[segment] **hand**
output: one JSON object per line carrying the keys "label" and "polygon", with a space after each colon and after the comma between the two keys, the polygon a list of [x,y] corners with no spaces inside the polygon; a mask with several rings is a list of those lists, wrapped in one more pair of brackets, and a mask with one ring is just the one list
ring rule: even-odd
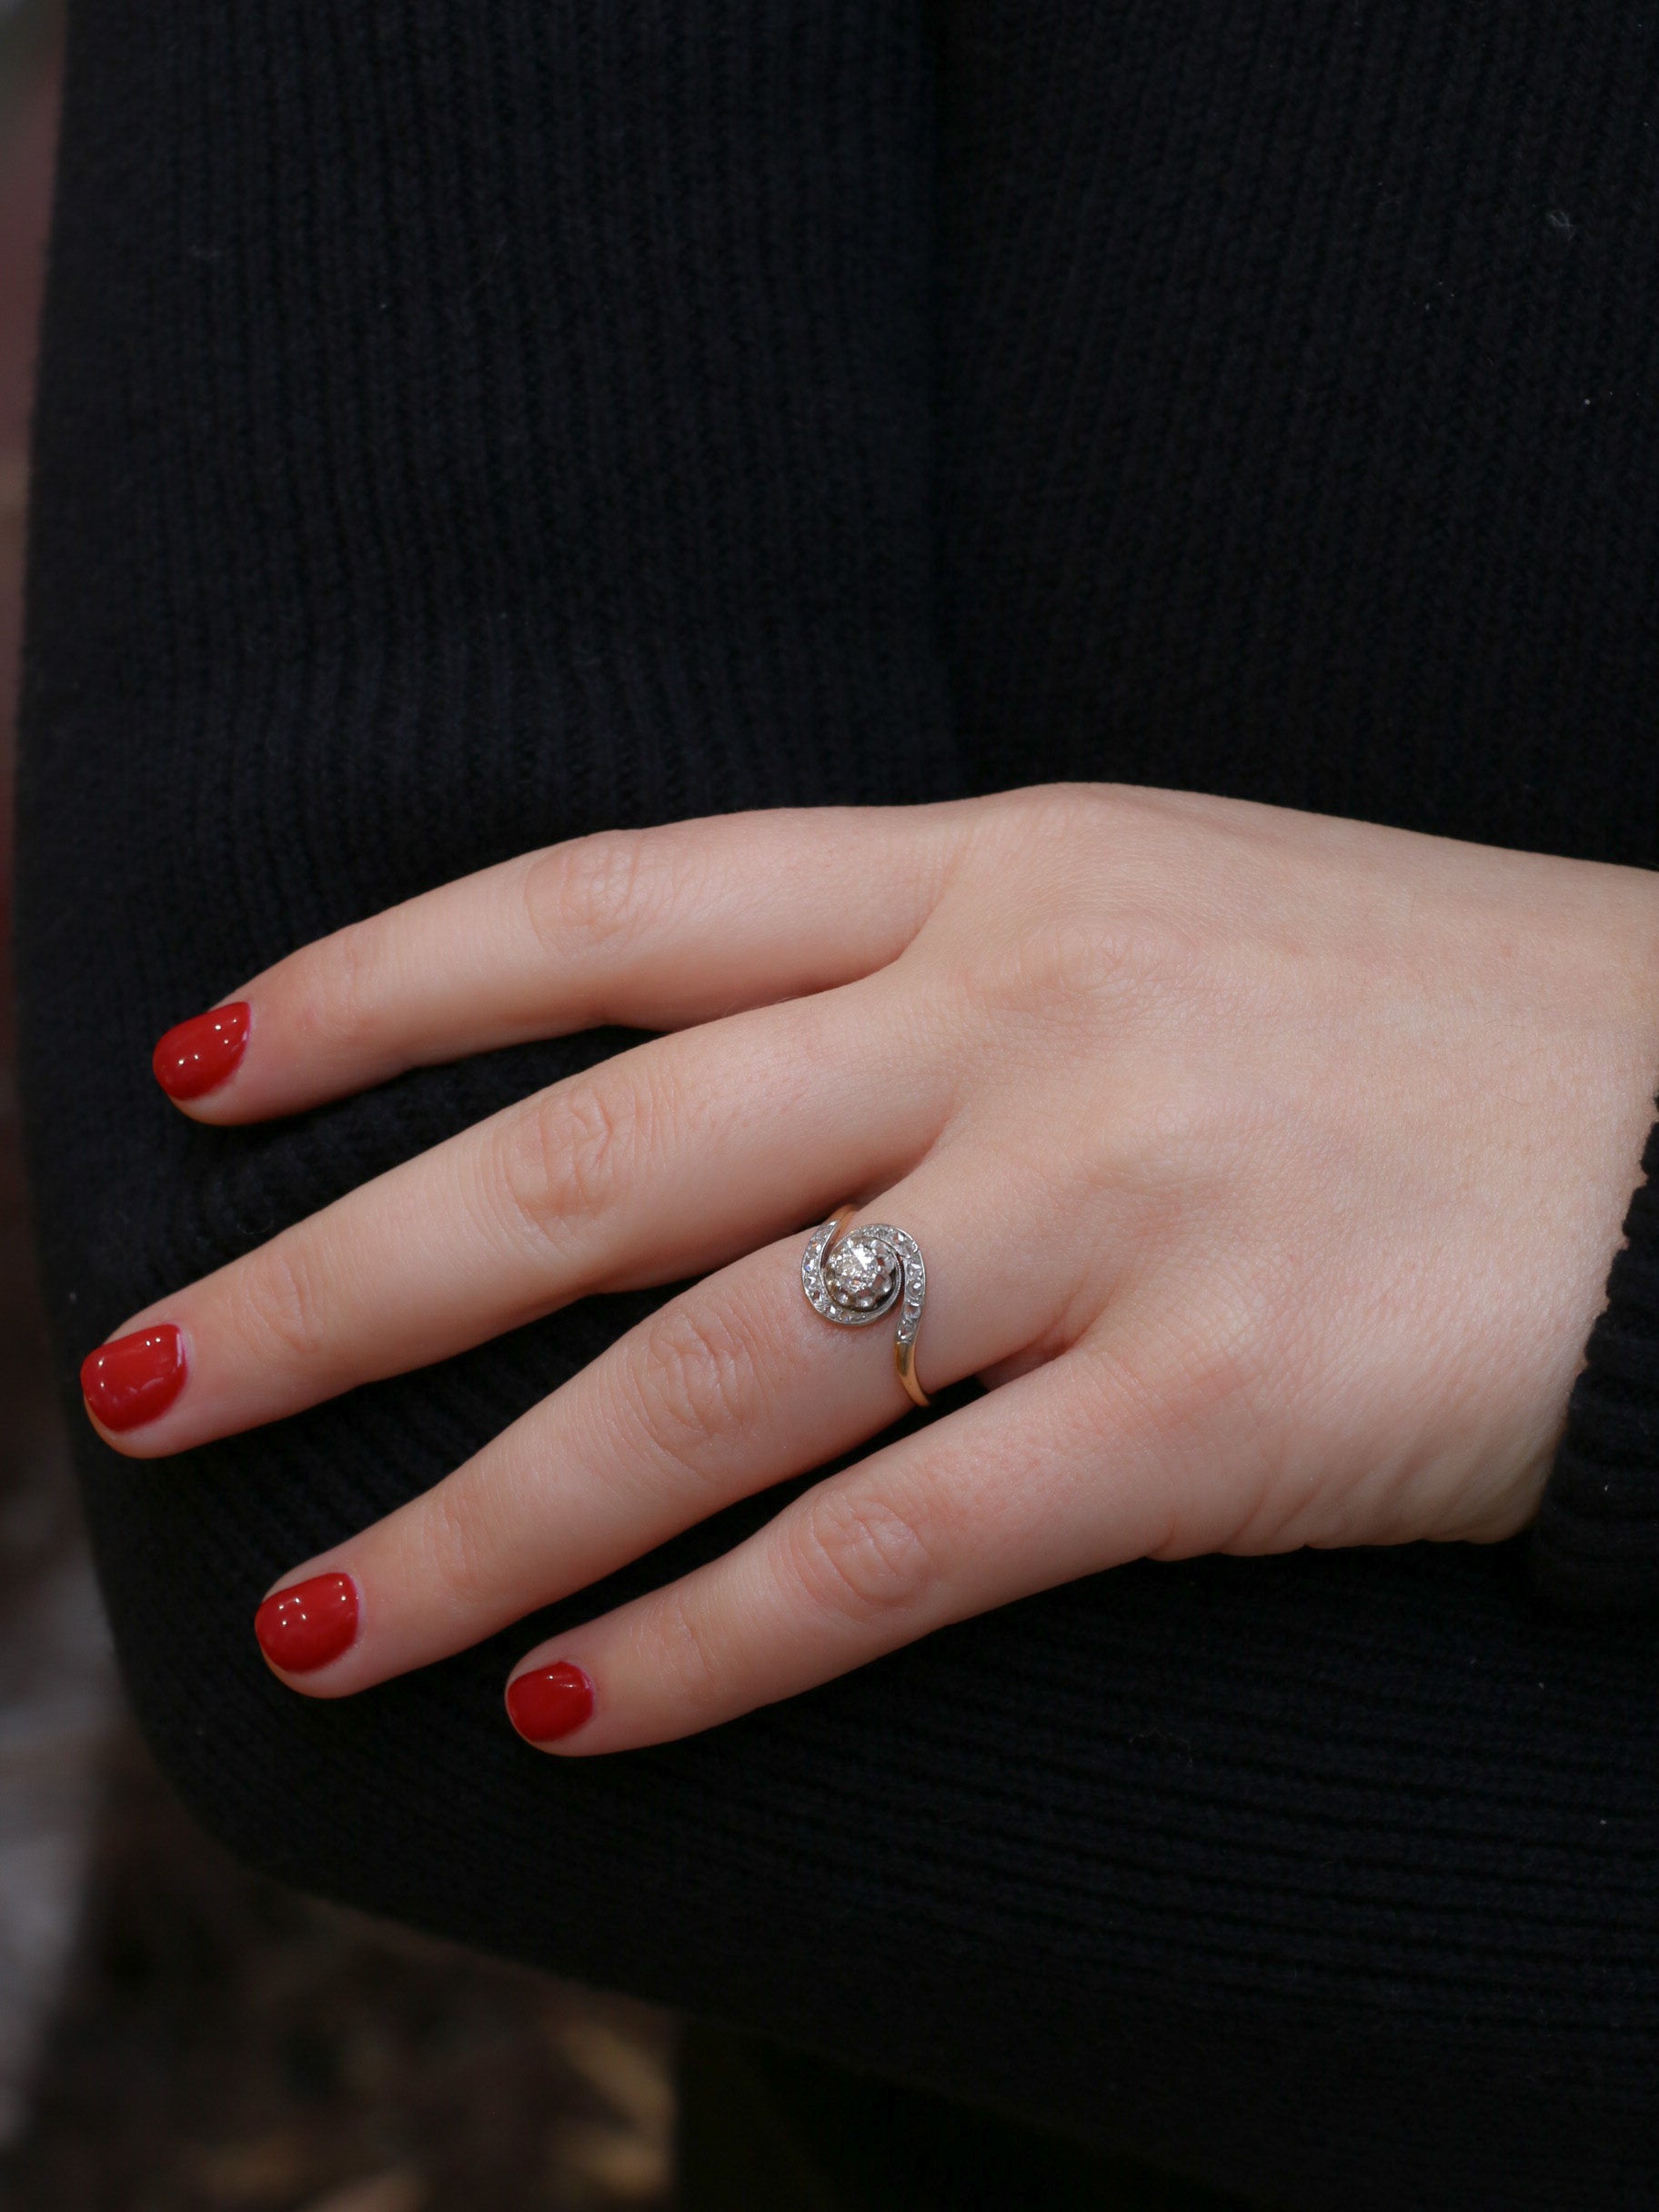
{"label": "hand", "polygon": [[1134,1557],[1508,1536],[1533,1515],[1634,1181],[1659,1063],[1659,878],[1197,796],[1061,786],[920,809],[759,813],[579,840],[466,879],[307,948],[258,976],[218,1020],[219,1063],[204,1062],[199,1023],[170,1048],[209,1088],[185,1110],[221,1124],[291,1112],[424,1064],[608,1021],[668,1032],[556,1085],[384,1176],[145,1313],[87,1365],[89,1403],[116,1449],[146,1457],[179,1451],[452,1353],[590,1292],[702,1276],[430,1492],[287,1577],[261,1614],[267,1654],[296,1690],[338,1697],[447,1654],[602,1576],[725,1504],[871,1440],[908,1410],[886,1327],[836,1329],[808,1304],[798,1271],[806,1231],[846,1198],[918,1239],[930,1273],[915,1372],[929,1392],[978,1375],[989,1391],[808,1490],[729,1555],[526,1656],[508,1708],[530,1737],[586,1754],[672,1739],[818,1684],[944,1624]]}

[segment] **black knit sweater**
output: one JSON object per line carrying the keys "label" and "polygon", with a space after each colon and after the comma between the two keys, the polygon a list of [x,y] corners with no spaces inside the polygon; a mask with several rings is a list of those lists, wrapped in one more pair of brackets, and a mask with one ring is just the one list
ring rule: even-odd
{"label": "black knit sweater", "polygon": [[[536,842],[757,803],[912,800],[1065,776],[1154,780],[1567,854],[1659,865],[1659,17],[1608,0],[75,0],[37,437],[19,883],[27,1111],[45,1273],[64,1371],[128,1312],[620,1039],[591,1036],[426,1071],[286,1124],[220,1132],[185,1121],[148,1077],[155,1034],[318,932]],[[1519,1543],[1131,1566],[969,1623],[821,1690],[688,1743],[592,1763],[539,1759],[501,1721],[504,1670],[534,1638],[730,1542],[769,1498],[476,1652],[344,1704],[294,1698],[265,1672],[248,1619],[269,1579],[432,1482],[612,1338],[648,1302],[602,1298],[455,1361],[165,1463],[119,1462],[76,1421],[95,1542],[133,1696],[159,1755],[200,1815],[239,1850],[307,1885],[488,1946],[1067,2124],[1304,2212],[1423,2207],[1652,2208],[1659,2188],[1659,1216],[1638,1197],[1539,1531]]]}

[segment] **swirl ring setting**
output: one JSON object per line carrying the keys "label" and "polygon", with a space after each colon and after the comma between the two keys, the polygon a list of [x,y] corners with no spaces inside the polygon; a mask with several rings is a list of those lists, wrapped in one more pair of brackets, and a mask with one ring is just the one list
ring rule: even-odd
{"label": "swirl ring setting", "polygon": [[847,1203],[811,1232],[801,1259],[803,1292],[821,1317],[841,1327],[868,1327],[898,1309],[894,1349],[895,1367],[903,1388],[919,1407],[930,1403],[914,1375],[914,1348],[926,1297],[926,1269],[919,1245],[907,1232],[890,1223],[870,1223],[851,1229],[854,1209]]}

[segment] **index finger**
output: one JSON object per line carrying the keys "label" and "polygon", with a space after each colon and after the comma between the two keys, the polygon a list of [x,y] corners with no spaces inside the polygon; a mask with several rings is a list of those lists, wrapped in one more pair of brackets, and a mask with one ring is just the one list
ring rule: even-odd
{"label": "index finger", "polygon": [[605,831],[533,852],[421,895],[295,951],[218,1006],[168,1031],[156,1050],[156,1078],[189,1115],[222,1124],[291,1113],[388,1079],[405,1069],[608,1023],[667,1031],[846,982],[895,960],[926,920],[964,829],[961,802],[921,807],[779,809],[716,817],[640,830]]}

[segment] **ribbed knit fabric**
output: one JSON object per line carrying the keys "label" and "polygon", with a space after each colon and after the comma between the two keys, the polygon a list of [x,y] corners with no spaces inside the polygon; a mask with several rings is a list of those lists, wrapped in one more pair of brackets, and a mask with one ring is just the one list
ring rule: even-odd
{"label": "ribbed knit fabric", "polygon": [[[590,829],[764,803],[906,800],[1069,775],[1151,779],[1587,857],[1659,864],[1659,64],[1653,20],[1604,0],[76,0],[37,437],[20,880],[26,1102],[45,1275],[64,1371],[127,1312],[620,1039],[590,1036],[427,1071],[282,1125],[220,1132],[186,1122],[148,1078],[155,1034],[321,930],[529,845]],[[198,1813],[238,1850],[305,1884],[489,1946],[1087,2131],[1147,2159],[1305,2212],[1652,2207],[1659,2176],[1659,1197],[1639,1196],[1536,1543],[1130,1567],[962,1625],[810,1695],[649,1754],[560,1764],[525,1752],[500,1716],[506,1667],[534,1638],[724,1546],[776,1503],[762,1499],[471,1654],[337,1704],[289,1696],[261,1665],[247,1623],[270,1578],[437,1479],[646,1310],[644,1297],[598,1299],[461,1358],[163,1464],[122,1463],[76,1422],[94,1540],[133,1698],[159,1755]]]}

